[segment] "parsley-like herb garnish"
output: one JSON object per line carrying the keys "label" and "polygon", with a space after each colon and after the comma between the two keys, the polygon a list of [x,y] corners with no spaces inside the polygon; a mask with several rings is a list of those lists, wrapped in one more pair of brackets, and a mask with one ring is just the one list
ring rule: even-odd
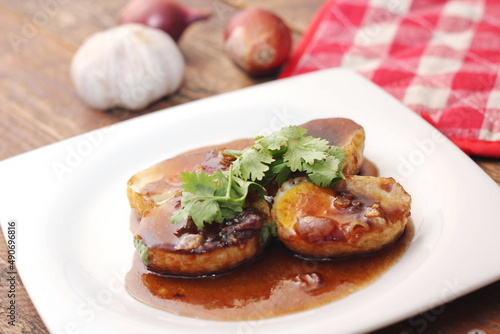
{"label": "parsley-like herb garnish", "polygon": [[181,187],[184,189],[181,201],[182,208],[174,212],[171,221],[175,223],[185,222],[190,216],[198,228],[202,229],[205,222],[211,223],[214,222],[221,223],[224,218],[231,219],[243,210],[245,202],[250,186],[255,185],[259,190],[263,188],[254,182],[243,179],[233,174],[233,166],[230,166],[229,170],[224,171],[219,170],[211,176],[203,172],[198,174],[195,172],[181,172],[181,179],[184,183]]}
{"label": "parsley-like herb garnish", "polygon": [[148,265],[149,261],[148,256],[149,258],[148,248],[143,242],[142,238],[135,236],[134,239],[134,245],[138,252],[140,258],[142,262],[146,265]]}
{"label": "parsley-like herb garnish", "polygon": [[276,180],[280,186],[289,177],[292,172],[305,172],[313,183],[322,187],[326,187],[345,177],[342,173],[344,159],[346,155],[340,147],[330,146],[327,140],[310,136],[306,136],[307,130],[297,126],[288,126],[268,136],[260,136],[255,138],[255,144],[240,151],[228,150],[223,153],[235,158],[227,172],[219,170],[211,176],[203,172],[182,172],[181,177],[183,192],[180,209],[174,212],[171,221],[175,223],[180,223],[191,217],[199,229],[203,228],[203,223],[221,222],[225,219],[232,219],[243,209],[250,186],[259,190],[270,181]]}
{"label": "parsley-like herb garnish", "polygon": [[224,152],[237,159],[233,162],[233,171],[237,176],[264,184],[274,179],[281,185],[292,172],[306,172],[313,183],[322,187],[327,187],[345,177],[342,173],[344,159],[347,155],[338,146],[330,146],[327,140],[306,135],[307,129],[297,126],[288,126],[266,137],[260,136],[255,139],[255,144],[241,151],[228,150]]}

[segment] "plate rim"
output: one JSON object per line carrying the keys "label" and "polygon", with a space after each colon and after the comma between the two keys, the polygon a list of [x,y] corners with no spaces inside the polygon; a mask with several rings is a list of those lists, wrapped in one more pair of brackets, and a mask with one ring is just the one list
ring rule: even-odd
{"label": "plate rim", "polygon": [[[140,122],[146,123],[163,118],[166,113],[178,113],[184,109],[193,109],[200,105],[210,103],[206,101],[218,101],[237,96],[248,94],[248,92],[266,92],[266,89],[272,89],[277,86],[289,84],[295,82],[301,82],[305,81],[314,82],[321,79],[324,80],[333,75],[338,76],[347,76],[354,79],[351,80],[362,82],[376,90],[386,99],[396,100],[370,83],[367,83],[365,79],[351,71],[343,69],[331,69],[280,80],[258,85],[235,91],[187,103],[131,119],[100,129],[95,130],[85,134],[80,135],[28,152],[12,157],[0,162],[0,171],[4,169],[10,169],[22,163],[26,160],[35,159],[44,159],[43,154],[49,152],[52,157],[54,151],[59,151],[76,141],[80,140],[90,133],[96,133],[113,129],[113,131],[118,130]],[[495,182],[456,147],[448,141],[446,144],[455,156],[461,156],[461,160],[469,160],[477,168],[478,174],[483,173],[482,180],[488,179],[493,183]],[[500,271],[496,278],[492,277],[488,280],[484,280],[474,285],[469,285],[468,290],[461,294],[462,295],[494,281],[500,278]],[[37,306],[37,302],[31,298],[32,293],[37,296],[36,292],[30,291],[31,287],[25,286],[30,298],[37,309],[43,320],[46,310],[40,310]],[[2,218],[2,229],[5,235],[6,231],[5,227],[6,219]],[[442,302],[446,302],[459,296],[451,296]],[[414,120],[419,119],[419,122],[425,122],[415,115]],[[433,128],[425,123],[431,130]],[[382,326],[389,324],[385,322]],[[49,329],[49,324],[45,324]],[[372,330],[377,329],[373,326]],[[421,309],[418,311],[425,311]]]}

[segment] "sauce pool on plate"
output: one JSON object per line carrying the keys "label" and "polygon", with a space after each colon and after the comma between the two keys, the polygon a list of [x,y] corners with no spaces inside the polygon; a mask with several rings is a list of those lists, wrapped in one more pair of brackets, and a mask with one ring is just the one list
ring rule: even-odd
{"label": "sauce pool on plate", "polygon": [[[136,253],[132,267],[126,278],[126,288],[133,297],[146,304],[176,314],[204,319],[229,321],[240,320],[258,320],[308,310],[342,298],[360,289],[373,282],[399,260],[409,246],[414,234],[413,225],[409,223],[399,238],[392,244],[374,253],[363,255],[341,257],[327,260],[304,259],[289,250],[278,241],[274,241],[264,250],[264,254],[254,261],[227,273],[205,277],[179,277],[163,275],[148,270]],[[378,175],[378,170],[374,164],[365,159],[359,174],[374,176]],[[131,221],[131,230],[136,231],[138,227],[138,216],[132,212]]]}
{"label": "sauce pool on plate", "polygon": [[228,273],[212,277],[194,278],[173,277],[163,276],[149,271],[136,255],[131,269],[126,278],[126,286],[129,293],[137,299],[151,306],[180,315],[213,320],[254,320],[278,316],[311,309],[342,298],[372,283],[401,258],[411,242],[414,231],[411,222],[402,234],[393,244],[371,254],[343,257],[325,261],[300,258],[276,241],[265,250],[263,256]]}
{"label": "sauce pool on plate", "polygon": [[[183,252],[174,253],[167,248],[172,244],[168,236],[172,235],[169,215],[175,210],[166,206],[168,196],[178,196],[180,171],[190,171],[201,168],[209,173],[220,168],[227,168],[227,164],[215,152],[226,149],[240,150],[253,144],[251,139],[235,140],[222,146],[205,147],[190,151],[154,166],[133,176],[129,182],[128,193],[133,210],[130,229],[148,248],[146,266],[136,251],[130,272],[126,275],[126,288],[134,298],[153,307],[184,316],[210,320],[228,321],[265,319],[307,310],[335,301],[363,288],[377,279],[400,259],[408,248],[414,235],[414,228],[410,219],[402,232],[398,231],[396,240],[375,252],[346,256],[341,256],[325,260],[301,257],[288,248],[277,238],[253,256],[251,260],[227,272],[202,276],[179,276],[163,274],[156,272],[183,273],[188,271],[160,270],[155,262],[152,266],[151,258],[156,261],[156,253],[161,253],[164,258],[173,254],[177,262],[194,266],[190,261],[184,261]],[[344,119],[327,119],[307,122],[304,126],[312,135],[329,141],[331,145],[339,145],[347,154],[343,172],[347,175],[378,176],[377,166],[363,158],[364,130],[352,121]],[[208,259],[203,264],[210,260],[223,261],[228,252]],[[272,195],[278,190],[269,188],[268,193]],[[202,250],[200,255],[204,257],[209,250]],[[153,246],[154,255],[149,253]],[[165,205],[165,215],[161,214]]]}

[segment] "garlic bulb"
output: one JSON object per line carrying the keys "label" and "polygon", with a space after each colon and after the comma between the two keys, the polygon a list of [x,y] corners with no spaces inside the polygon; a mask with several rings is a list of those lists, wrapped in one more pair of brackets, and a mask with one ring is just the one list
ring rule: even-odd
{"label": "garlic bulb", "polygon": [[71,65],[71,76],[78,94],[82,100],[92,108],[101,109],[107,109],[115,107],[122,107],[133,110],[142,109],[152,102],[177,90],[181,83],[185,65],[183,57],[177,45],[169,35],[157,29],[151,28],[138,24],[124,24],[93,35],[87,39],[73,57]]}

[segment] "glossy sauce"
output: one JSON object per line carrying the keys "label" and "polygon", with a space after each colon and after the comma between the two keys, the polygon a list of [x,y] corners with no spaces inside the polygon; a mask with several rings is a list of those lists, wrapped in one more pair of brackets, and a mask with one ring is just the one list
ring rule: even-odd
{"label": "glossy sauce", "polygon": [[[275,241],[264,250],[264,254],[252,263],[248,263],[228,273],[211,277],[197,278],[188,278],[163,276],[149,271],[136,254],[134,258],[132,268],[126,278],[126,288],[133,297],[149,305],[172,313],[199,318],[215,320],[254,320],[273,317],[306,310],[340,299],[362,288],[375,280],[401,258],[412,240],[413,234],[413,226],[410,222],[401,236],[392,244],[372,254],[344,257],[325,261],[301,258],[283,246],[279,241]],[[366,160],[359,174],[376,176],[378,172],[374,164]],[[131,221],[131,231],[138,231],[138,217],[132,212]]]}
{"label": "glossy sauce", "polygon": [[389,246],[372,254],[339,258],[327,261],[309,260],[298,257],[278,242],[271,244],[260,258],[233,271],[217,277],[193,278],[168,277],[149,272],[137,255],[133,261],[133,266],[126,279],[126,286],[130,294],[140,301],[152,306],[172,313],[199,318],[217,320],[253,320],[267,318],[311,309],[342,298],[362,288],[375,280],[401,258],[412,240],[413,234],[413,225],[409,223],[400,238]]}
{"label": "glossy sauce", "polygon": [[[278,316],[311,309],[342,298],[370,284],[397,262],[405,252],[413,238],[414,230],[410,221],[400,237],[392,244],[376,252],[370,254],[337,258],[326,261],[301,258],[286,248],[277,240],[271,243],[259,258],[250,263],[245,264],[227,273],[205,277],[191,278],[160,275],[150,271],[140,260],[136,252],[134,257],[132,267],[126,278],[126,288],[133,297],[146,304],[176,314],[204,319],[233,321],[238,320],[254,320]],[[375,165],[365,159],[360,174],[377,176],[378,171]],[[252,144],[249,140],[231,142],[228,146],[235,149],[241,149]],[[131,231],[135,233],[139,229],[138,216],[133,213],[131,217]],[[206,152],[207,148],[202,148],[188,153]]]}

